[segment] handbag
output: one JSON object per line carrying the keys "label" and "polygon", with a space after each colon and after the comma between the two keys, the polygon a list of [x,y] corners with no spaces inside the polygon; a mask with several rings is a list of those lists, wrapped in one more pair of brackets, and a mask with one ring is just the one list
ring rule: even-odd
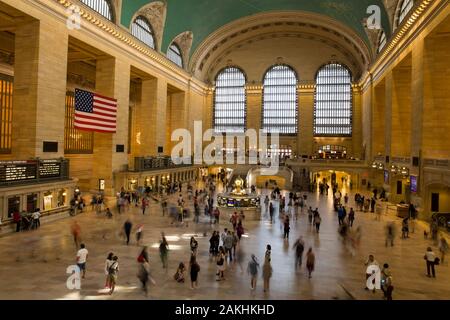
{"label": "handbag", "polygon": [[440,264],[440,260],[437,256],[434,261],[435,266],[436,265],[439,265]]}

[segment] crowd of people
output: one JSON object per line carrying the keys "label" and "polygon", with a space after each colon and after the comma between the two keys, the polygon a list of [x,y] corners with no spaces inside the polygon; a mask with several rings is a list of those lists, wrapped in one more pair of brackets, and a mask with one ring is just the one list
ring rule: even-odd
{"label": "crowd of people", "polygon": [[[188,220],[195,226],[204,225],[202,232],[190,237],[184,261],[175,261],[173,272],[173,282],[184,283],[189,277],[191,290],[199,288],[199,273],[210,268],[198,259],[199,253],[207,250],[198,242],[198,235],[209,236],[209,262],[216,269],[216,281],[225,281],[240,269],[242,273],[246,270],[250,278],[250,287],[252,291],[257,289],[259,276],[263,279],[263,290],[266,294],[270,289],[270,280],[276,271],[272,266],[272,245],[267,243],[265,256],[261,259],[254,253],[246,256],[243,245],[246,221],[244,210],[235,210],[223,219],[224,214],[215,204],[218,178],[204,178],[204,187],[196,189],[188,182],[184,192],[182,184],[171,183],[164,194],[154,195],[149,192],[125,191],[123,188],[117,196],[117,206],[115,211],[124,218],[120,233],[125,245],[135,244],[142,248],[137,258],[137,277],[141,284],[144,293],[148,294],[148,284],[157,282],[151,273],[149,248],[144,245],[144,223],[134,223],[130,217],[132,207],[139,208],[143,215],[150,215],[147,210],[152,202],[160,202],[161,214],[167,220],[167,227],[176,226],[188,227]],[[275,217],[278,213],[282,241],[289,243],[291,227],[295,223],[304,223],[311,226],[311,232],[319,236],[322,219],[319,209],[309,205],[309,193],[292,192],[284,193],[276,186],[271,192],[263,197],[261,212],[263,217],[272,224],[276,224]],[[340,191],[337,185],[332,185],[333,201],[337,222],[337,229],[345,249],[354,257],[358,251],[362,236],[362,230],[357,218],[357,212],[374,211],[376,200],[376,194],[368,197],[357,193],[354,199],[356,211],[349,203],[349,196]],[[291,248],[295,257],[295,271],[305,268],[308,278],[312,278],[316,265],[316,255],[312,246],[306,244],[305,236],[297,236]],[[440,257],[429,246],[424,254],[427,276],[436,277],[436,266],[444,262],[449,248],[444,236],[439,236],[437,226],[432,224],[430,232],[431,238],[438,247]],[[87,268],[88,254],[86,243],[81,243],[81,227],[75,219],[71,226],[71,233],[77,250],[76,261],[81,273],[81,279],[85,278]],[[381,267],[371,254],[366,262],[366,268],[377,265],[381,271],[381,281],[380,285],[384,299],[392,300],[394,288],[392,273],[388,261]],[[104,270],[106,276],[105,287],[110,295],[114,293],[120,269],[118,256],[112,252],[107,254]],[[169,256],[172,247],[163,232],[159,241],[158,251],[163,270],[170,271]],[[104,210],[106,218],[113,218],[113,213],[101,195],[92,198],[92,210],[98,213]],[[397,223],[389,221],[386,225],[385,245],[393,248],[396,237]],[[410,239],[410,217],[401,221],[401,239]],[[35,214],[31,216],[33,228],[40,228],[40,213],[37,209]],[[327,195],[330,188],[325,181],[319,184],[319,195]],[[366,279],[370,278],[372,274],[366,272]],[[133,231],[136,237],[133,242]],[[423,236],[429,237],[426,231]],[[300,219],[303,214],[306,219]],[[193,208],[193,215],[189,212]]]}

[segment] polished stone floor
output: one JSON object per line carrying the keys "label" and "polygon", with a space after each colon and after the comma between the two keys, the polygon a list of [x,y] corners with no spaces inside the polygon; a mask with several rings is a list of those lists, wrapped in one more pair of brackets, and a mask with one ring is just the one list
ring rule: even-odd
{"label": "polished stone floor", "polygon": [[[382,292],[365,292],[365,259],[372,253],[380,264],[389,263],[393,274],[394,299],[450,299],[450,269],[447,262],[437,267],[437,279],[426,278],[424,256],[426,248],[431,245],[437,253],[438,251],[431,241],[424,239],[423,232],[425,225],[418,223],[409,239],[400,239],[400,218],[383,214],[381,221],[377,221],[372,214],[357,212],[355,226],[362,226],[362,241],[354,256],[346,250],[337,232],[338,220],[332,208],[332,197],[308,194],[308,205],[319,208],[322,216],[322,227],[319,235],[307,224],[307,214],[300,215],[298,222],[293,222],[289,242],[283,240],[279,222],[270,225],[263,208],[262,220],[257,220],[248,212],[245,223],[246,233],[240,244],[245,255],[244,272],[236,265],[229,265],[225,273],[226,281],[215,282],[215,263],[208,258],[209,238],[198,237],[199,243],[198,261],[201,267],[198,289],[191,290],[189,281],[183,284],[176,283],[172,278],[179,262],[184,261],[186,265],[190,256],[189,241],[191,234],[201,234],[199,227],[191,223],[186,227],[176,227],[170,224],[170,220],[162,215],[159,204],[152,202],[150,209],[144,217],[137,207],[119,216],[114,210],[114,218],[109,220],[92,212],[43,224],[39,230],[9,235],[0,238],[0,299],[222,299],[341,299],[382,299]],[[144,224],[144,244],[149,246],[152,275],[156,281],[156,285],[150,285],[147,298],[142,292],[136,275],[137,267],[136,258],[140,250],[133,239],[131,246],[126,246],[119,235],[124,221],[129,216],[135,225]],[[66,286],[66,268],[75,262],[76,249],[69,229],[75,219],[80,223],[82,240],[89,250],[86,279],[82,280],[81,290],[69,290]],[[250,278],[246,271],[246,264],[251,254],[255,254],[262,262],[267,243],[272,245],[272,258],[273,274],[269,293],[263,293],[261,276],[255,291],[250,291]],[[295,273],[293,242],[302,234],[307,247],[311,246],[316,254],[316,269],[311,279],[308,279],[305,268]],[[103,289],[105,278],[103,268],[106,255],[111,251],[118,255],[120,268],[116,292],[110,297]],[[169,271],[162,268],[158,253],[158,244],[162,230],[169,237]],[[394,247],[385,248],[384,227],[389,220],[397,223],[397,234]],[[222,212],[220,231],[231,224]],[[351,199],[349,205],[354,205]]]}

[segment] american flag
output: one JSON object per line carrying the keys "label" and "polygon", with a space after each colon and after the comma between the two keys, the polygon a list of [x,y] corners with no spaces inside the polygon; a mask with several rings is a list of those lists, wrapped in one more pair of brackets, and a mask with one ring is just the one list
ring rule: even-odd
{"label": "american flag", "polygon": [[77,129],[107,133],[116,133],[117,101],[117,100],[79,89],[75,89],[75,108],[74,127]]}

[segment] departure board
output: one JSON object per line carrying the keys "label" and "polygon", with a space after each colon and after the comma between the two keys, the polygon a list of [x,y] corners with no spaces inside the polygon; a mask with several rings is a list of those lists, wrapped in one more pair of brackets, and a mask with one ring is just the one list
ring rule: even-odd
{"label": "departure board", "polygon": [[0,163],[0,182],[15,182],[33,180],[37,178],[37,161],[4,161]]}

